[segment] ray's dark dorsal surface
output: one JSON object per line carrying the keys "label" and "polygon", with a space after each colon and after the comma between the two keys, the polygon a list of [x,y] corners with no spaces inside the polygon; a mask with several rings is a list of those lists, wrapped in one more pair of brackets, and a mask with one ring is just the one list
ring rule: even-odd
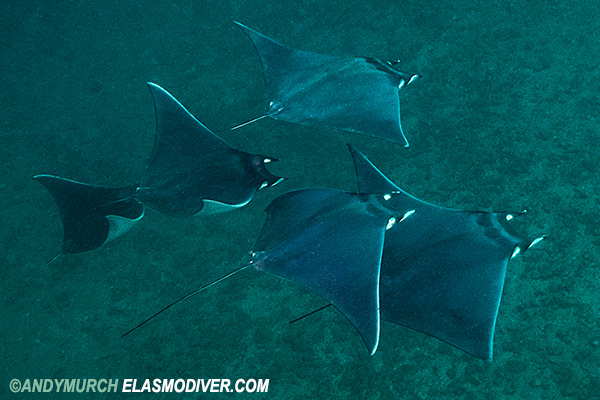
{"label": "ray's dark dorsal surface", "polygon": [[293,49],[275,41],[238,22],[234,22],[250,37],[260,57],[269,104],[265,116],[285,121],[307,125],[327,126],[346,131],[360,133],[388,140],[405,146],[409,146],[400,125],[400,110],[398,90],[420,77],[398,71],[395,63],[372,58],[334,56]]}
{"label": "ray's dark dorsal surface", "polygon": [[378,347],[380,326],[379,307],[379,287],[380,265],[386,228],[394,221],[396,212],[388,211],[386,204],[388,196],[350,193],[329,189],[305,189],[286,193],[274,200],[267,209],[267,217],[254,248],[252,264],[258,269],[303,285],[319,295],[335,307],[350,321],[360,334],[372,355]]}
{"label": "ray's dark dorsal surface", "polygon": [[231,147],[192,116],[177,100],[161,87],[148,82],[155,104],[157,129],[152,157],[140,185],[122,188],[111,188],[91,185],[50,175],[38,175],[34,178],[44,185],[54,198],[59,208],[64,230],[62,253],[74,253],[93,250],[122,233],[144,215],[144,205],[168,216],[191,216],[200,212],[213,213],[245,206],[259,189],[272,186],[283,179],[268,173],[264,163],[277,160],[268,157],[247,153]]}
{"label": "ray's dark dorsal surface", "polygon": [[377,195],[351,193],[330,189],[302,189],[288,192],[273,200],[267,209],[267,218],[255,244],[250,263],[174,301],[124,334],[126,336],[172,306],[201,292],[219,282],[249,267],[301,284],[319,295],[336,308],[349,320],[359,333],[371,354],[375,352],[378,346],[380,329],[380,303],[379,290],[380,268],[385,232],[397,219],[397,210],[389,210],[386,203],[396,194]]}
{"label": "ray's dark dorsal surface", "polygon": [[361,153],[350,146],[360,193],[398,193],[388,203],[389,208],[398,210],[415,209],[414,216],[386,231],[382,258],[380,292],[381,310],[382,319],[404,326],[437,338],[479,358],[491,360],[494,330],[508,263],[512,257],[526,250],[541,239],[530,240],[516,233],[507,222],[512,215],[505,213],[462,211],[436,206],[417,199],[403,191],[386,177]]}
{"label": "ray's dark dorsal surface", "polygon": [[111,188],[91,185],[51,175],[35,175],[34,179],[42,184],[54,198],[60,214],[64,229],[62,247],[62,253],[66,254],[83,252],[95,249],[124,233],[143,217],[145,210],[143,205],[131,198],[135,194],[136,187]]}
{"label": "ray's dark dorsal surface", "polygon": [[432,205],[407,194],[390,181],[361,153],[349,146],[355,164],[359,193],[352,193],[331,189],[305,189],[290,191],[273,200],[268,207],[266,220],[254,246],[250,263],[173,302],[126,333],[133,331],[170,307],[249,267],[299,283],[322,297],[341,312],[359,332],[371,355],[376,352],[379,343],[381,319],[405,326],[437,338],[479,358],[491,360],[494,329],[508,262],[512,257],[526,250],[541,239],[531,240],[516,233],[509,225],[510,214],[502,213],[462,211]]}
{"label": "ray's dark dorsal surface", "polygon": [[248,203],[259,189],[272,186],[283,179],[269,173],[264,164],[276,159],[244,152],[233,148],[203,125],[192,115],[169,93],[157,85],[148,83],[155,103],[157,127],[154,149],[147,171],[138,188],[136,196],[142,203],[163,214],[177,216],[190,216],[202,211],[209,213],[223,211],[228,208],[240,207]]}

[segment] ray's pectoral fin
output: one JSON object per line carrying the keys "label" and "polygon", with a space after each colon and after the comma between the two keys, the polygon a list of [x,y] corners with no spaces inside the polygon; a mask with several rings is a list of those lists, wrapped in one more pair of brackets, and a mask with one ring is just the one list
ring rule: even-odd
{"label": "ray's pectoral fin", "polygon": [[154,148],[146,173],[142,180],[137,192],[137,198],[147,206],[163,214],[182,217],[194,215],[201,211],[218,212],[243,206],[249,202],[260,188],[278,183],[283,179],[270,174],[264,164],[277,159],[240,151],[230,146],[195,118],[184,106],[165,90],[156,84],[147,83],[154,100],[157,127]]}
{"label": "ray's pectoral fin", "polygon": [[258,269],[303,285],[319,295],[334,306],[350,321],[360,334],[372,355],[378,347],[380,325],[379,306],[379,285],[380,265],[386,228],[391,217],[390,212],[380,205],[379,196],[353,194],[329,189],[305,189],[286,193],[274,200],[267,209],[268,216],[255,246],[252,264]]}
{"label": "ray's pectoral fin", "polygon": [[394,64],[374,58],[336,56],[299,50],[285,46],[240,23],[235,22],[251,39],[260,59],[265,83],[265,88],[269,104],[266,116],[276,119],[299,124],[317,126],[326,126],[341,130],[368,135],[408,146],[400,121],[400,108],[398,90],[418,79],[420,75],[412,75],[399,71]]}
{"label": "ray's pectoral fin", "polygon": [[415,209],[414,215],[401,224],[387,231],[382,257],[380,290],[382,319],[404,326],[437,338],[479,358],[491,360],[494,330],[509,260],[517,250],[524,251],[542,239],[531,240],[515,232],[509,224],[510,215],[505,213],[454,210],[434,205],[418,199],[401,190],[376,168],[364,155],[350,147],[356,170],[359,192],[378,193],[392,190],[397,194],[389,202],[389,207],[401,212],[407,209]]}
{"label": "ray's pectoral fin", "polygon": [[144,206],[132,198],[136,187],[113,188],[91,185],[51,175],[42,174],[34,176],[35,180],[41,183],[52,195],[58,207],[64,230],[62,248],[62,252],[66,254],[83,252],[95,249],[124,233],[144,216]]}

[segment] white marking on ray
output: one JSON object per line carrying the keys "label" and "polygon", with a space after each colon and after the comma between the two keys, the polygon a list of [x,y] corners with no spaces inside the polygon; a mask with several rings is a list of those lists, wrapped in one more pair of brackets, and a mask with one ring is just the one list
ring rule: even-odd
{"label": "white marking on ray", "polygon": [[271,187],[276,185],[284,181],[285,180],[287,179],[285,178],[279,178],[278,180],[271,185]]}
{"label": "white marking on ray", "polygon": [[533,240],[531,244],[530,244],[528,248],[530,248],[537,244],[546,238],[546,236],[544,235]]}
{"label": "white marking on ray", "polygon": [[514,250],[510,258],[511,258],[511,259],[515,257],[519,254],[520,254],[521,250],[521,248],[517,246]]}
{"label": "white marking on ray", "polygon": [[392,228],[396,223],[397,221],[395,217],[393,217],[389,219],[387,225],[385,229],[388,230]]}
{"label": "white marking on ray", "polygon": [[232,205],[211,200],[203,200],[204,205],[200,211],[194,215],[205,214],[216,214],[230,211],[234,209],[242,207],[246,205],[250,202],[252,198],[249,198],[248,200],[240,204],[236,204]]}
{"label": "white marking on ray", "polygon": [[106,243],[120,236],[129,230],[139,221],[140,221],[145,214],[145,208],[140,216],[136,219],[132,219],[120,216],[114,215],[107,215],[106,218],[109,222],[109,229],[107,237],[104,243]]}
{"label": "white marking on ray", "polygon": [[411,77],[406,85],[408,85],[412,83],[421,77],[419,76],[421,75],[416,74]]}
{"label": "white marking on ray", "polygon": [[400,221],[401,222],[405,220],[407,218],[414,214],[416,211],[414,208],[413,210],[407,211],[403,216]]}

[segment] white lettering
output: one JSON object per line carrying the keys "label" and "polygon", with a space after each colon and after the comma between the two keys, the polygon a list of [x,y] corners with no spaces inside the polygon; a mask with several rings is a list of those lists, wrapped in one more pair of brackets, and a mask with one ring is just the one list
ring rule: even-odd
{"label": "white lettering", "polygon": [[69,379],[64,381],[64,385],[65,387],[64,392],[74,392],[75,390],[75,388],[76,380],[72,379]]}
{"label": "white lettering", "polygon": [[228,379],[222,379],[221,382],[220,391],[222,392],[226,391],[227,392],[231,392],[231,389],[229,388],[230,384],[230,380]]}
{"label": "white lettering", "polygon": [[264,393],[268,392],[269,380],[270,379],[259,379],[258,382],[257,388],[257,392],[261,392]]}
{"label": "white lettering", "polygon": [[138,380],[129,378],[123,380],[122,386],[119,386],[119,379],[101,379],[88,378],[84,379],[24,379],[19,382],[20,386],[15,390],[12,381],[10,390],[30,393],[41,392],[47,393],[52,392],[62,393],[71,392],[96,392],[100,393],[111,392],[118,392],[120,388],[122,393],[151,393],[170,392],[185,393],[209,392],[213,393],[246,392],[250,393],[259,392],[268,392],[269,379],[238,379],[234,382],[229,379],[181,379],[163,379],[159,378]]}
{"label": "white lettering", "polygon": [[191,379],[187,379],[185,390],[187,392],[194,392],[196,391],[197,383],[195,380]]}
{"label": "white lettering", "polygon": [[118,379],[115,379],[113,383],[113,379],[110,379],[108,384],[107,391],[110,392],[117,392],[118,388]]}
{"label": "white lettering", "polygon": [[44,379],[43,392],[51,392],[53,388],[53,381],[50,379]]}
{"label": "white lettering", "polygon": [[44,381],[42,379],[38,380],[39,379],[34,379],[32,387],[32,391],[35,392],[41,392],[42,390]]}
{"label": "white lettering", "polygon": [[95,379],[88,379],[87,382],[86,392],[91,392],[89,391],[96,392],[97,380]]}
{"label": "white lettering", "polygon": [[[175,382],[175,391],[178,393],[182,393],[185,388],[185,381],[182,379],[177,379]],[[179,384],[181,384],[180,388],[179,385]]]}
{"label": "white lettering", "polygon": [[236,381],[235,388],[236,392],[240,393],[244,391],[244,389],[242,386],[240,389],[240,384],[243,385],[244,385],[245,381],[243,379],[239,379]]}
{"label": "white lettering", "polygon": [[142,392],[151,392],[151,384],[149,379],[145,379],[141,391]]}
{"label": "white lettering", "polygon": [[136,381],[132,379],[124,379],[123,383],[122,392],[132,392],[131,388],[132,384],[132,381]]}
{"label": "white lettering", "polygon": [[[162,385],[162,392],[172,392],[174,384],[174,380],[172,379],[167,379],[169,380],[164,379]],[[156,379],[156,381],[161,381],[158,379]]]}

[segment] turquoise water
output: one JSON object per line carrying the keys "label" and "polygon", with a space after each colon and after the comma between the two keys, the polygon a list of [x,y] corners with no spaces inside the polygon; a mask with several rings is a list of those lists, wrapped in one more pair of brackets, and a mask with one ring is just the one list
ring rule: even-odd
{"label": "turquoise water", "polygon": [[[4,2],[0,7],[0,63],[3,75],[0,86],[1,219],[0,289],[3,303],[0,316],[1,398],[26,397],[9,392],[12,378],[138,378],[269,378],[268,394],[197,394],[209,398],[467,398],[600,398],[600,372],[598,186],[600,24],[596,3],[568,1],[420,2],[308,1],[299,3],[258,1],[114,2]],[[513,225],[528,236],[549,235],[539,246],[510,262],[497,325],[493,363],[477,360],[439,341],[385,322],[378,352],[370,358],[359,336],[340,314],[330,308],[290,326],[288,321],[321,306],[323,301],[299,286],[249,270],[176,307],[125,339],[118,336],[165,304],[245,263],[264,219],[264,207],[279,194],[298,187],[328,187],[354,191],[353,165],[346,148],[347,141],[365,153],[399,186],[427,201],[457,209],[529,210]],[[45,265],[59,251],[62,229],[52,198],[31,176],[45,172],[102,185],[135,184],[143,173],[154,139],[154,112],[146,81],[165,87],[209,127],[237,148],[279,158],[270,170],[291,179],[259,195],[247,207],[222,215],[179,220],[150,212],[134,231],[96,251],[64,257]],[[403,125],[411,146],[407,149],[368,137],[264,120],[232,133],[227,128],[262,114],[266,103],[259,61],[248,38],[231,22],[234,18],[292,47],[338,55],[360,55],[401,60],[402,69],[424,77],[400,92]]]}

